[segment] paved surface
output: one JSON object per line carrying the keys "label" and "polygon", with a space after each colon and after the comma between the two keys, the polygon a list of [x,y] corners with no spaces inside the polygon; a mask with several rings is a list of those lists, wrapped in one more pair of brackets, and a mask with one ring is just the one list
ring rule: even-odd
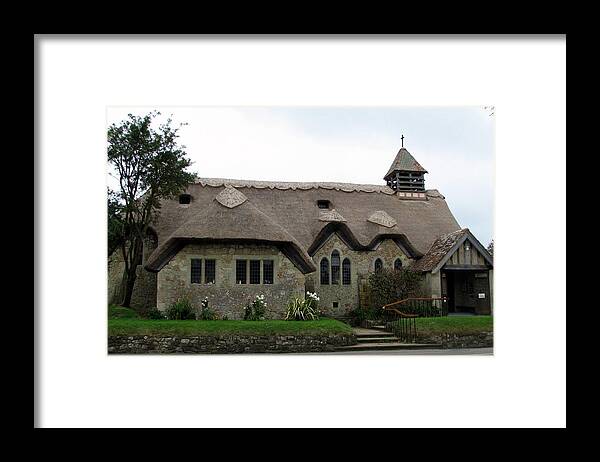
{"label": "paved surface", "polygon": [[427,349],[405,350],[397,350],[365,351],[344,351],[321,353],[308,353],[311,354],[338,355],[480,355],[493,356],[493,348],[465,348],[463,349]]}
{"label": "paved surface", "polygon": [[363,328],[359,327],[354,327],[353,330],[355,335],[359,336],[360,335],[373,335],[375,336],[380,335],[393,336],[393,334],[392,333],[376,329]]}

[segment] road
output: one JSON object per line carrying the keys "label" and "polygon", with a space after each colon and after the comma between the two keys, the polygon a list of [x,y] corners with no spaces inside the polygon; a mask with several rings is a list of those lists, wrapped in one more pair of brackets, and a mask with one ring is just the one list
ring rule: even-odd
{"label": "road", "polygon": [[312,354],[337,355],[396,355],[400,356],[407,355],[480,355],[493,356],[493,348],[464,348],[462,349],[426,349],[404,350],[384,350],[373,352],[375,351],[350,351],[342,352],[320,353],[309,353]]}

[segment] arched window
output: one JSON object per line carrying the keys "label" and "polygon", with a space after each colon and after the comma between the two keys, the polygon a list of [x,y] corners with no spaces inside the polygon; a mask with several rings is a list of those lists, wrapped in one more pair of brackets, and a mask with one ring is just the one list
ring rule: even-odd
{"label": "arched window", "polygon": [[323,285],[328,285],[329,283],[329,260],[325,257],[321,259],[320,266],[320,284]]}
{"label": "arched window", "polygon": [[342,263],[342,284],[345,285],[350,285],[351,283],[351,263],[349,259],[345,257]]}
{"label": "arched window", "polygon": [[394,270],[401,270],[402,268],[402,262],[400,258],[397,258],[394,262]]}
{"label": "arched window", "polygon": [[374,268],[376,272],[382,270],[383,268],[383,263],[381,259],[379,258],[375,259]]}
{"label": "arched window", "polygon": [[340,272],[340,255],[338,251],[334,250],[331,255],[331,284],[339,284]]}

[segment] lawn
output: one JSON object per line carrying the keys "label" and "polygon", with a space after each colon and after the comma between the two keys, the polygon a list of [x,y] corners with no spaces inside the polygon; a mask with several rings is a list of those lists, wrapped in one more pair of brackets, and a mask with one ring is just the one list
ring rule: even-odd
{"label": "lawn", "polygon": [[109,305],[108,310],[108,319],[139,319],[140,317],[138,313],[134,310],[129,308],[113,305]]}
{"label": "lawn", "polygon": [[417,334],[422,335],[451,334],[468,335],[486,332],[493,332],[493,316],[466,316],[462,317],[456,316],[445,316],[447,317],[423,318],[416,318]]}
{"label": "lawn", "polygon": [[352,333],[352,327],[342,322],[331,319],[323,319],[316,321],[287,321],[283,320],[243,321],[232,320],[222,321],[174,320],[121,319],[108,319],[108,336],[156,335],[165,336],[201,336],[235,334],[246,335],[271,335],[275,334],[286,335],[335,334],[343,334]]}

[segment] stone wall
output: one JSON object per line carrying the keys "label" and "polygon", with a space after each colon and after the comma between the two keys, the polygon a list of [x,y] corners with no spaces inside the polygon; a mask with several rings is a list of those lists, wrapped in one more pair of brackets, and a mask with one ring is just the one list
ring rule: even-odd
{"label": "stone wall", "polygon": [[336,347],[356,344],[356,337],[352,334],[330,334],[328,335],[304,335],[300,336],[282,335],[259,336],[239,335],[176,337],[134,336],[109,336],[108,341],[108,354],[139,354],[232,353],[282,353],[305,352],[335,351]]}
{"label": "stone wall", "polygon": [[[254,299],[256,295],[263,294],[267,304],[266,319],[284,319],[288,302],[293,297],[303,297],[305,289],[305,278],[303,273],[286,257],[275,246],[251,244],[224,245],[210,244],[189,244],[179,251],[173,258],[158,274],[158,285],[157,308],[164,311],[180,297],[187,297],[198,310],[201,305],[201,300],[207,296],[209,300],[209,306],[221,317],[225,316],[229,319],[242,319],[245,305]],[[235,267],[235,259],[274,259],[274,284],[262,284],[262,276],[260,284],[236,284]],[[216,259],[216,279],[214,284],[191,284],[191,258]]]}
{"label": "stone wall", "polygon": [[485,333],[481,333],[469,335],[448,334],[430,335],[426,336],[418,335],[418,343],[427,343],[440,344],[444,348],[470,348],[493,347],[493,332],[487,332]]}
{"label": "stone wall", "polygon": [[[131,303],[131,307],[139,312],[143,312],[156,307],[157,291],[157,275],[144,269],[142,265],[137,266],[137,276],[132,295]],[[108,259],[107,300],[108,304],[119,304],[122,300],[122,283],[124,270],[125,266],[122,255],[121,250],[117,249]]]}
{"label": "stone wall", "polygon": [[[351,249],[341,240],[337,234],[332,234],[324,244],[318,249],[312,258],[318,271],[307,275],[307,286],[318,293],[320,298],[319,307],[326,315],[334,317],[344,317],[351,310],[359,306],[359,277],[365,277],[374,270],[374,263],[377,257],[382,259],[384,268],[392,269],[396,258],[400,258],[405,268],[411,260],[392,239],[383,240],[374,251],[356,251]],[[338,285],[320,285],[320,262],[323,257],[327,257],[331,265],[331,254],[334,250],[338,250],[340,254],[340,280]],[[351,263],[351,285],[342,285],[341,263],[347,256]],[[338,306],[334,308],[333,303],[337,302]]]}

